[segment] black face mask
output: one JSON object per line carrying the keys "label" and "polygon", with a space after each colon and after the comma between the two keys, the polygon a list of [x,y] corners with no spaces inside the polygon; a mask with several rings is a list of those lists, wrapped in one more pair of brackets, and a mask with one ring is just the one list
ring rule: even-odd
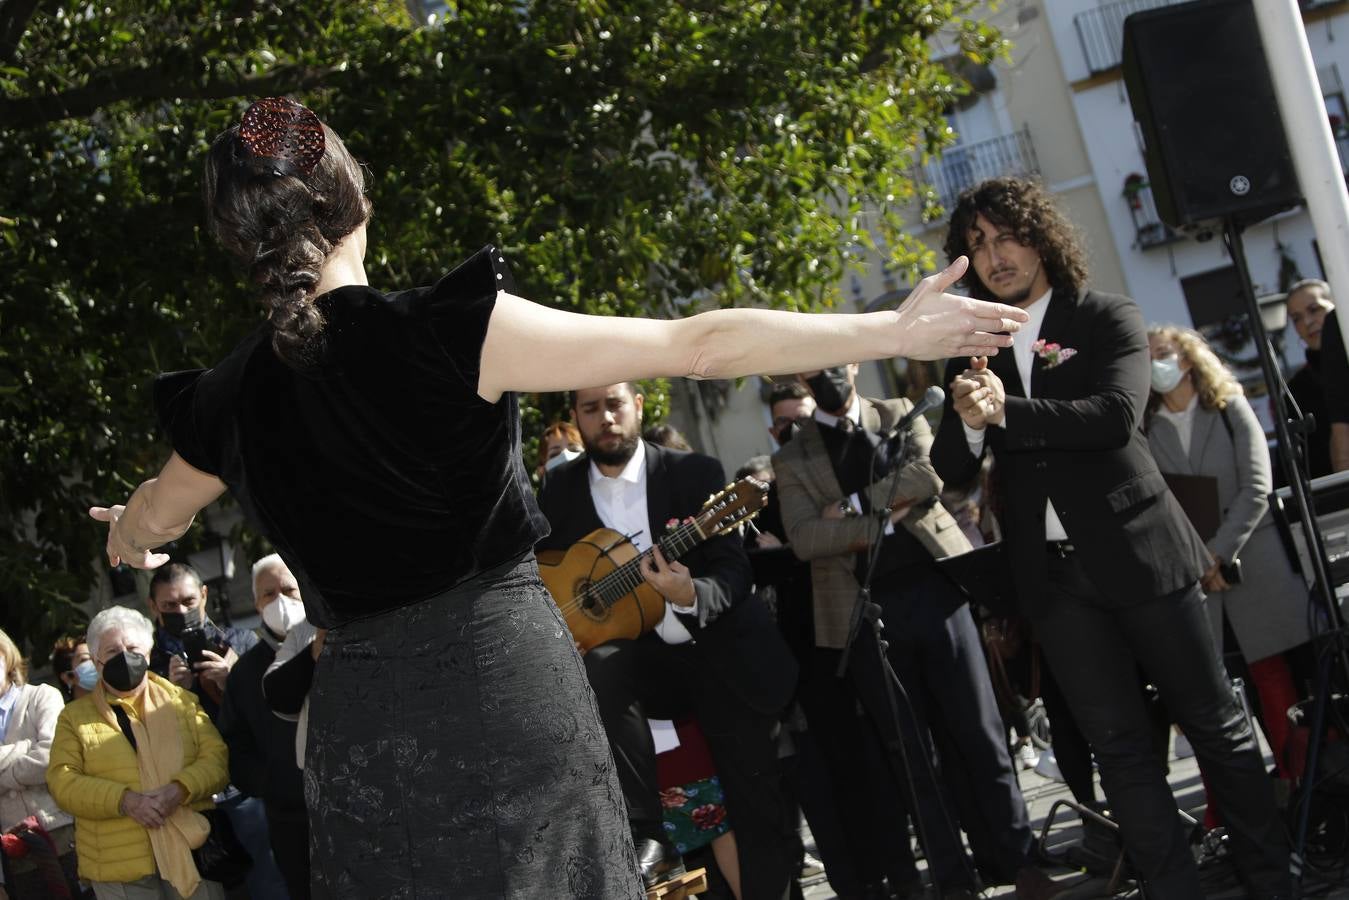
{"label": "black face mask", "polygon": [[805,381],[821,410],[831,414],[840,414],[846,410],[852,397],[853,390],[848,380],[846,368],[838,367],[825,369]]}
{"label": "black face mask", "polygon": [[181,638],[183,632],[191,628],[200,628],[202,624],[201,610],[193,609],[186,612],[165,612],[160,614],[162,626],[166,632],[176,638]]}
{"label": "black face mask", "polygon": [[131,651],[125,651],[105,662],[103,669],[103,679],[108,686],[118,691],[127,692],[134,690],[144,681],[148,668],[148,660],[144,655]]}
{"label": "black face mask", "polygon": [[166,632],[175,637],[180,637],[186,626],[185,614],[180,612],[167,612],[161,614],[161,622],[162,626]]}

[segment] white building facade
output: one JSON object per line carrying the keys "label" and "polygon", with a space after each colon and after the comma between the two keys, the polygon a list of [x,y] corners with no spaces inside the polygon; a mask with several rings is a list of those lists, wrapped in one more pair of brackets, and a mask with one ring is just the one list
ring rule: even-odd
{"label": "white building facade", "polygon": [[[958,69],[976,89],[948,118],[957,138],[941,159],[922,167],[919,176],[948,208],[961,190],[986,177],[1022,173],[1040,178],[1078,228],[1088,252],[1093,287],[1134,297],[1149,324],[1173,323],[1200,328],[1243,379],[1254,399],[1263,394],[1231,262],[1219,234],[1208,238],[1177,235],[1159,221],[1152,201],[1142,147],[1120,69],[1124,19],[1131,13],[1174,4],[1174,0],[1012,0],[984,14],[1012,43],[1011,57],[983,70]],[[722,459],[729,471],[754,454],[772,452],[759,382],[723,389],[717,409],[689,416],[681,390],[675,390],[673,420],[701,449]],[[1324,277],[1310,216],[1300,206],[1247,229],[1244,241],[1256,294],[1274,295],[1297,277]],[[1349,1],[1304,3],[1304,21],[1327,106],[1344,158],[1349,148],[1349,116],[1341,74],[1349,78]],[[846,276],[843,292],[859,310],[898,301],[906,291],[879,257],[868,260],[864,274]],[[874,397],[921,393],[934,371],[897,362],[864,365],[861,388]],[[917,236],[937,250],[944,239],[944,222],[922,223],[915,208],[907,218]],[[1290,329],[1274,335],[1290,372],[1302,363],[1302,348]],[[957,59],[957,47],[934,41],[936,55]],[[1231,122],[1231,141],[1244,140],[1243,122]],[[1266,402],[1252,404],[1270,427]]]}

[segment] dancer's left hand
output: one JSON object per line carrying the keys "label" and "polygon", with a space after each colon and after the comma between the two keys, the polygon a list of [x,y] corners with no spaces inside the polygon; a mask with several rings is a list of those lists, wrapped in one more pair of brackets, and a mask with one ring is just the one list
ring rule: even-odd
{"label": "dancer's left hand", "polygon": [[106,553],[110,567],[116,567],[123,562],[135,568],[148,569],[158,568],[168,562],[170,558],[168,554],[156,553],[149,549],[140,549],[132,545],[123,535],[119,526],[120,520],[126,509],[125,505],[117,505],[110,507],[91,507],[88,514],[97,521],[109,523],[109,532],[106,548]]}

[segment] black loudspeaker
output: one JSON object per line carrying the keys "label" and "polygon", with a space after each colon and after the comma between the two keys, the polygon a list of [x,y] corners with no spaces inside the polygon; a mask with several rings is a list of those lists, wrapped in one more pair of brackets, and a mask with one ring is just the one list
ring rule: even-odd
{"label": "black loudspeaker", "polygon": [[1251,0],[1200,0],[1134,14],[1125,19],[1122,70],[1133,112],[1143,136],[1145,159],[1156,207],[1162,220],[1178,229],[1205,229],[1228,216],[1245,225],[1301,203],[1302,199]]}

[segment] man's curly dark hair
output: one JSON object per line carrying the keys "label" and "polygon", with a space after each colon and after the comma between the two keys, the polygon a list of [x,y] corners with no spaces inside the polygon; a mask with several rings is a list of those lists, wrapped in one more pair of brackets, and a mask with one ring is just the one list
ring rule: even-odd
{"label": "man's curly dark hair", "polygon": [[[971,253],[967,236],[981,212],[994,225],[1010,229],[1020,243],[1035,249],[1041,257],[1049,283],[1055,291],[1075,295],[1086,282],[1088,275],[1086,259],[1075,228],[1064,218],[1049,195],[1038,182],[1017,177],[1001,177],[986,180],[962,192],[952,213],[944,248],[949,261]],[[982,283],[971,264],[962,281],[975,298],[987,300],[999,299]]]}

